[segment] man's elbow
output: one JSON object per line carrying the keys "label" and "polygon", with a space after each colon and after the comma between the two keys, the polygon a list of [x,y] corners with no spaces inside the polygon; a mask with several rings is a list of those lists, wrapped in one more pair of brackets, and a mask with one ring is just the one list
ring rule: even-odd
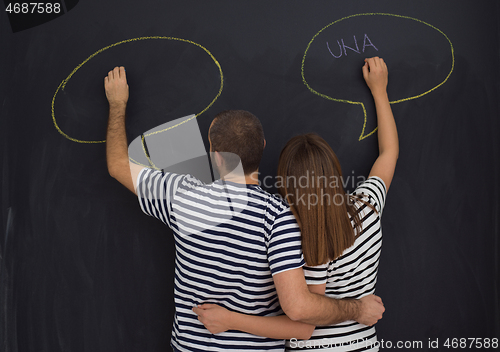
{"label": "man's elbow", "polygon": [[117,179],[119,177],[119,173],[116,167],[111,166],[113,165],[108,165],[108,169],[109,175],[115,179]]}
{"label": "man's elbow", "polygon": [[107,165],[108,171],[111,177],[115,178],[115,179],[119,180],[125,176],[128,176],[130,173],[130,168],[127,159],[127,162],[118,161],[114,160],[108,160]]}
{"label": "man's elbow", "polygon": [[113,167],[108,166],[108,169],[109,175],[122,184],[128,188],[134,193],[132,180],[131,176],[130,171],[128,168],[120,167],[117,166]]}
{"label": "man's elbow", "polygon": [[289,318],[293,321],[297,321],[301,322],[308,323],[311,318],[311,305],[313,302],[312,298],[316,295],[312,294],[306,287],[303,291],[296,292],[292,300],[280,300],[280,302],[282,309]]}
{"label": "man's elbow", "polygon": [[299,306],[295,306],[287,307],[282,307],[282,308],[285,313],[290,319],[290,320],[295,321],[301,322],[308,319],[309,318],[307,314],[307,309],[304,309]]}

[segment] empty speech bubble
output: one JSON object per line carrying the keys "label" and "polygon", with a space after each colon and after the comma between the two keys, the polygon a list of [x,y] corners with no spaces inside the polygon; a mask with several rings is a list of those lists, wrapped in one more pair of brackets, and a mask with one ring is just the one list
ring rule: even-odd
{"label": "empty speech bubble", "polygon": [[[106,122],[102,120],[106,113],[103,82],[107,72],[115,66],[124,65],[128,71],[127,76],[130,85],[131,76],[139,78],[130,89],[135,102],[129,103],[128,110],[132,109],[136,119],[151,119],[150,115],[159,115],[157,121],[169,120],[164,116],[175,102],[193,112],[196,104],[204,106],[206,92],[212,89],[217,90],[216,95],[203,110],[191,118],[201,115],[212,106],[221,94],[223,87],[223,73],[219,63],[209,50],[199,44],[189,40],[179,38],[159,36],[152,36],[124,40],[102,48],[91,55],[81,63],[59,84],[52,98],[51,110],[53,123],[57,131],[66,138],[74,142],[86,144],[104,143],[105,140],[91,140],[73,136],[75,132],[79,133],[83,130],[89,130],[97,125],[100,134],[105,133]],[[65,123],[73,132],[64,132],[56,118],[56,109],[58,109],[58,118],[64,117]],[[213,79],[217,73],[220,82],[215,85]],[[138,121],[131,120],[128,125],[133,127]],[[154,47],[150,45],[145,46],[146,43],[155,43]],[[160,43],[169,43],[160,47]],[[96,60],[97,55],[102,60]],[[70,86],[71,93],[67,92]]]}

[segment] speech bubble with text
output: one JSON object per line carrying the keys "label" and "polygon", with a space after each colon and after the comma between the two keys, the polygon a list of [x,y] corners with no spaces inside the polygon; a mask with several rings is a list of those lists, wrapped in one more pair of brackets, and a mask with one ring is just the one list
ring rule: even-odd
{"label": "speech bubble with text", "polygon": [[372,98],[362,76],[362,68],[365,58],[376,56],[382,57],[389,67],[389,82],[388,91],[391,105],[419,98],[437,89],[447,81],[454,69],[454,52],[452,43],[446,34],[435,26],[415,18],[387,13],[363,13],[344,17],[329,24],[316,33],[308,44],[302,59],[301,71],[303,82],[311,92],[325,99],[337,102],[360,105],[363,111],[364,119],[359,138],[360,141],[376,132],[377,127],[367,128],[367,112],[365,106]]}

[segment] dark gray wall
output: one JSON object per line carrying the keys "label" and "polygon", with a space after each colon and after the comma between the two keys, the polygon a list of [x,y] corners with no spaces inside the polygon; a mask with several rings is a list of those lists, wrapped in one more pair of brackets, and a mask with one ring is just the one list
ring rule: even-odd
{"label": "dark gray wall", "polygon": [[[102,79],[113,66],[126,65],[131,92],[128,126],[130,140],[159,124],[193,113],[200,113],[215,98],[220,87],[220,71],[212,58],[195,42],[210,51],[224,73],[224,87],[218,100],[197,119],[204,139],[214,114],[228,108],[248,109],[262,119],[268,143],[261,166],[262,176],[274,175],[280,149],[292,135],[313,131],[323,136],[340,156],[345,177],[365,177],[378,152],[376,135],[359,140],[364,120],[362,106],[331,100],[326,97],[364,102],[367,112],[365,134],[376,128],[374,110],[361,76],[363,57],[377,55],[386,59],[390,72],[389,92],[391,101],[416,96],[443,82],[455,64],[447,81],[425,96],[392,105],[400,136],[400,157],[383,218],[384,241],[377,291],[388,309],[377,328],[380,341],[421,341],[427,351],[429,339],[444,343],[447,338],[499,337],[498,279],[499,153],[499,6],[497,1],[200,1],[87,1],[81,1],[64,15],[34,27],[13,32],[5,12],[0,15],[0,160],[1,164],[0,297],[0,349],[7,352],[30,351],[168,351],[173,310],[173,242],[169,231],[160,223],[143,215],[133,195],[107,175],[104,144],[72,142],[56,130],[53,117],[64,134],[82,141],[105,140],[107,109]],[[192,41],[153,39],[127,43],[108,49],[89,60],[70,77],[64,90],[58,88],[76,67],[98,50],[123,40],[152,36],[168,36]],[[324,26],[349,15],[384,12],[412,18],[369,15],[342,20],[318,33]],[[329,53],[326,42],[337,57],[343,44],[355,48],[354,35],[358,43],[359,54],[349,49],[338,60]],[[325,97],[310,92],[301,78],[302,60],[308,44],[312,43],[303,64],[307,83]],[[365,33],[372,44],[362,52]]]}

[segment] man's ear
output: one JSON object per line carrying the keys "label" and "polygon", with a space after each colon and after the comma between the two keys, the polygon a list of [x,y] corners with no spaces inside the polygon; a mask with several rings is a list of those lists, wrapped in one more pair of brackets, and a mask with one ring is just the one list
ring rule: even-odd
{"label": "man's ear", "polygon": [[222,166],[224,162],[223,158],[222,157],[219,152],[215,151],[217,152],[214,152],[215,157],[215,161],[218,168],[220,169]]}
{"label": "man's ear", "polygon": [[266,146],[266,140],[264,138],[264,150]]}

